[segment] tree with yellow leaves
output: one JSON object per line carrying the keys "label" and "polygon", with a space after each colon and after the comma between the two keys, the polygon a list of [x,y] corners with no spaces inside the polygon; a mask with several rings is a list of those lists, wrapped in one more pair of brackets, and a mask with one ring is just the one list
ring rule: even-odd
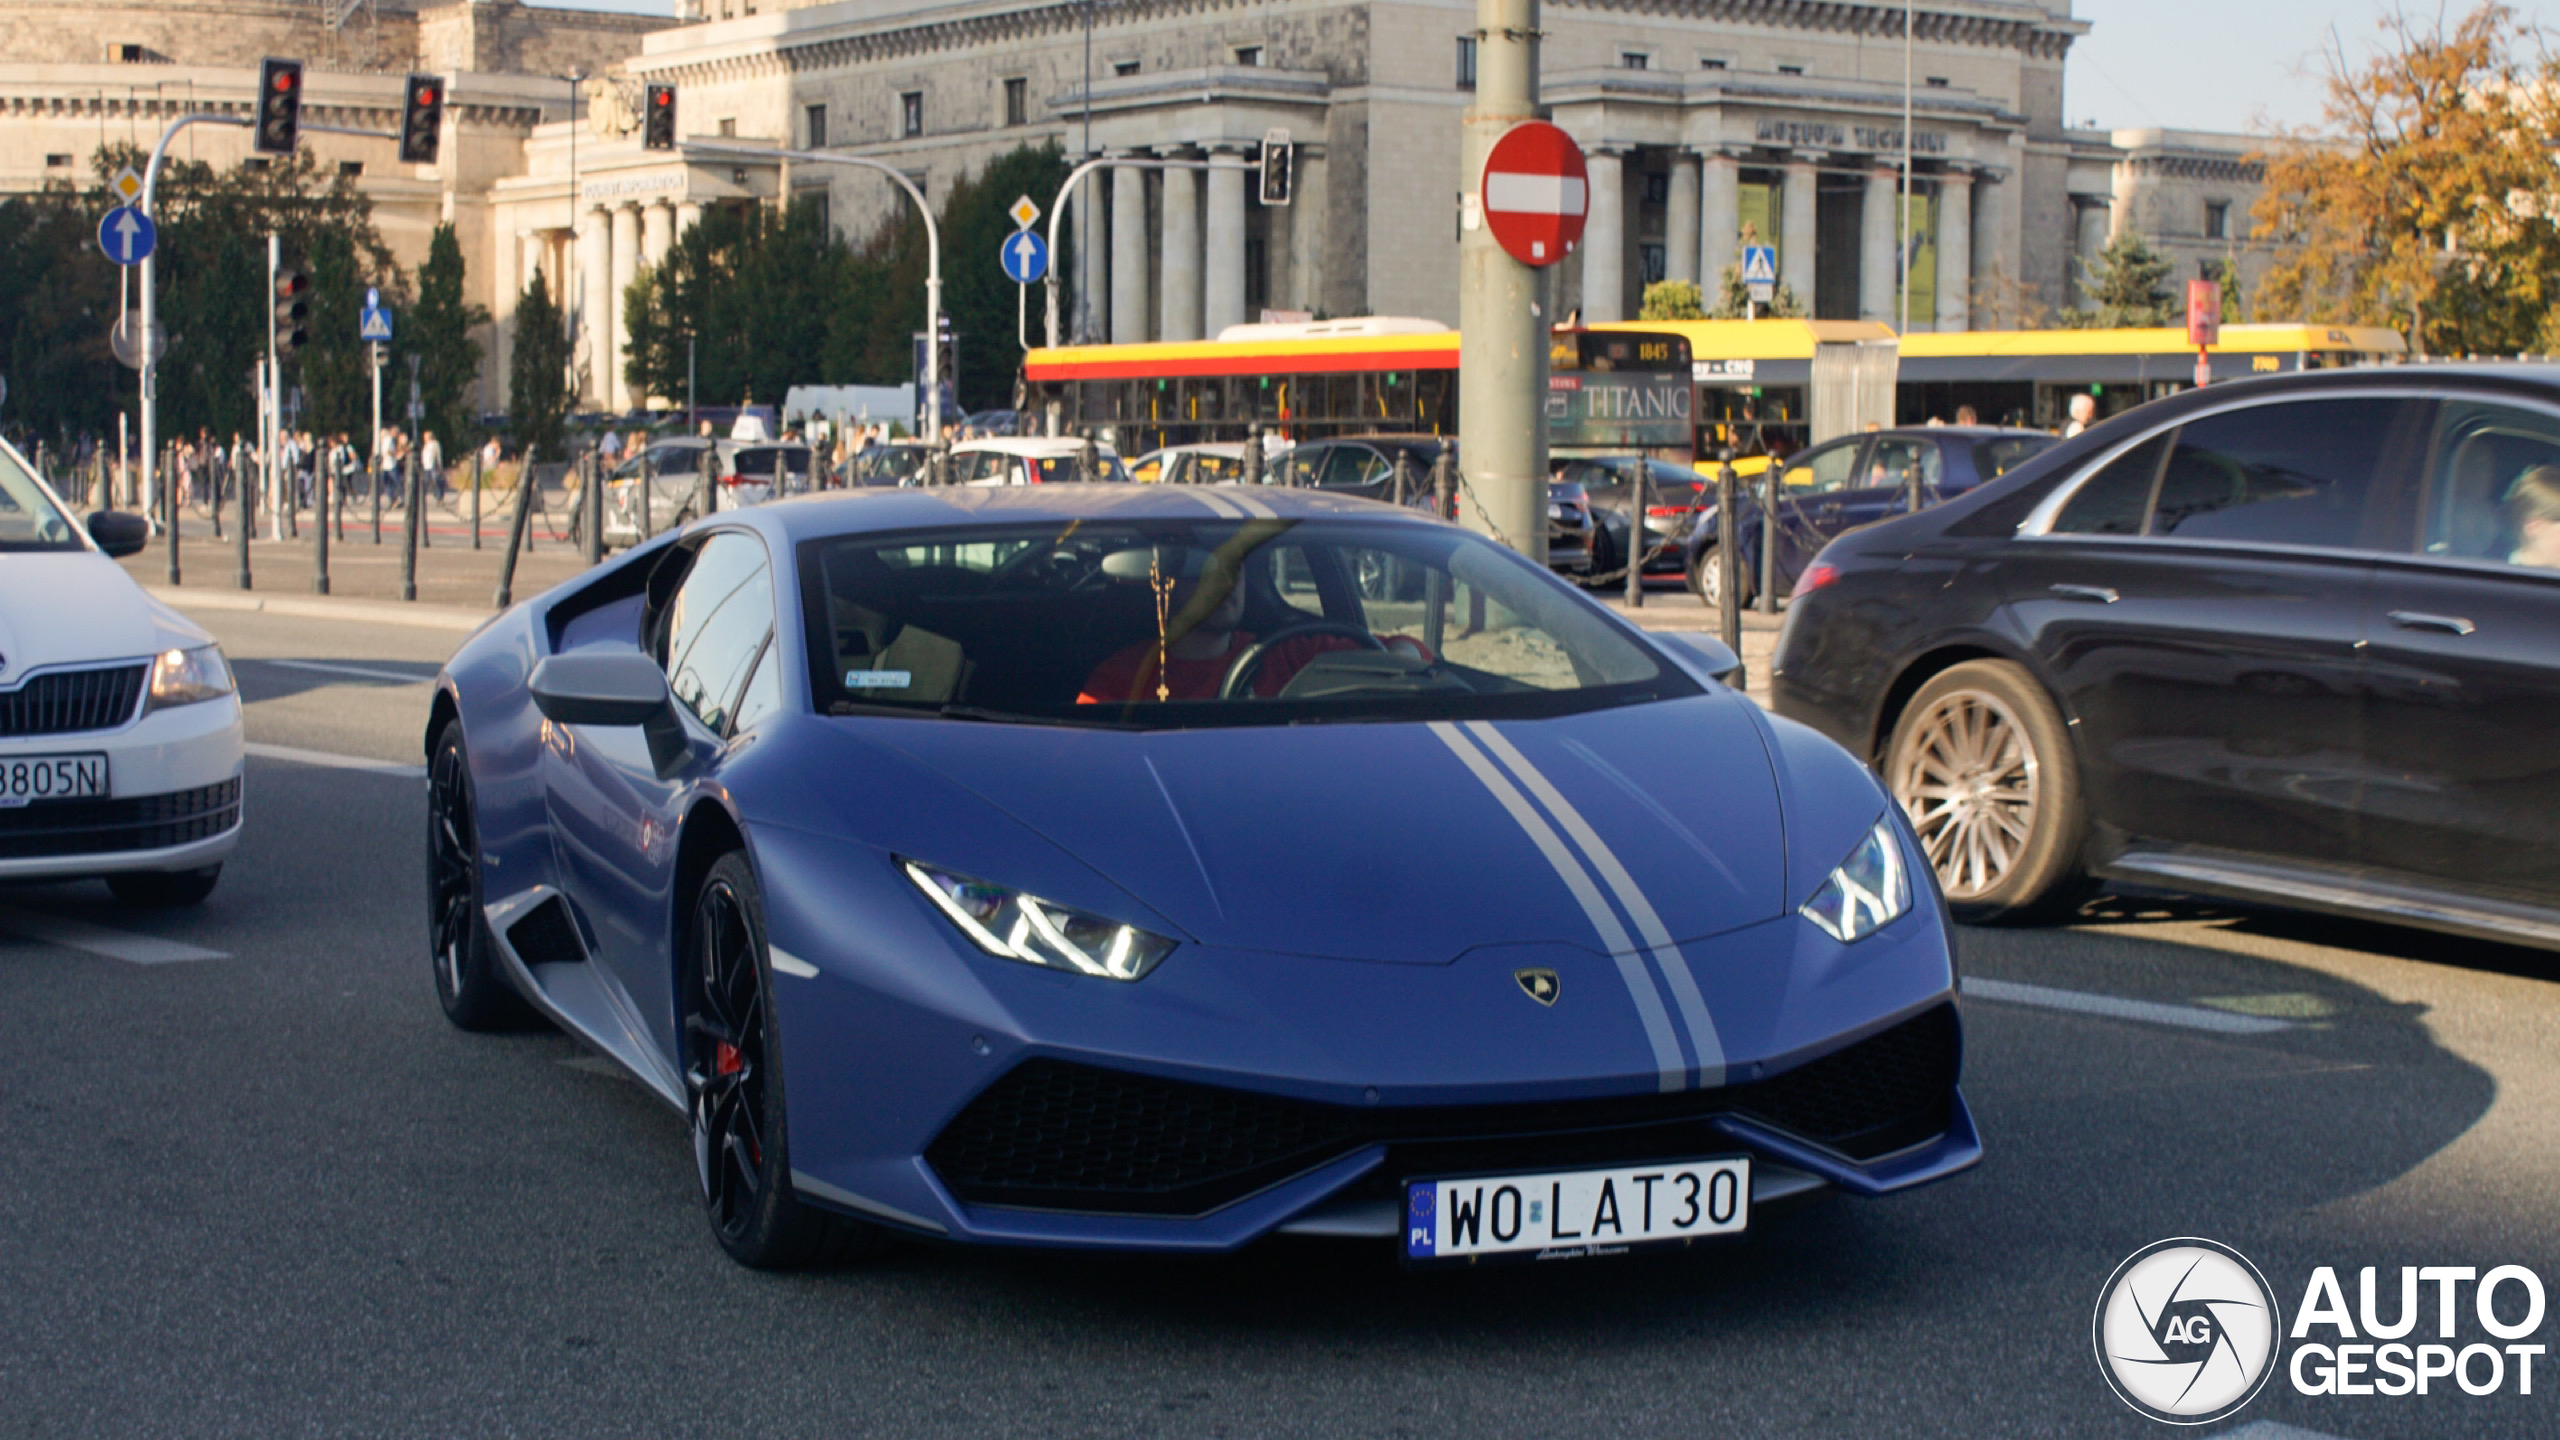
{"label": "tree with yellow leaves", "polygon": [[2383,41],[2357,70],[2332,36],[2323,128],[2286,135],[2265,154],[2266,181],[2254,213],[2256,239],[2273,244],[2277,257],[2257,287],[2251,308],[2258,317],[2391,326],[2405,332],[2416,354],[2504,353],[2560,348],[2560,177],[2552,149],[2560,140],[2560,66],[2524,62],[2532,33],[2505,4],[2484,3],[2451,30],[2395,11],[2381,22]]}

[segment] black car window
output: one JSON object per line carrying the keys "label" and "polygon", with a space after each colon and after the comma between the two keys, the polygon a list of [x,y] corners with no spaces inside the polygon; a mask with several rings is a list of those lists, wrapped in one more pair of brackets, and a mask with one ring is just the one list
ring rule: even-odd
{"label": "black car window", "polygon": [[2309,400],[2254,406],[2198,420],[2182,428],[2162,474],[2147,534],[2158,536],[2314,546],[2352,546],[2363,526],[2368,491],[2404,402],[2384,398]]}
{"label": "black car window", "polygon": [[1358,488],[1383,477],[1389,467],[1386,459],[1364,446],[1343,446],[1336,449],[1328,460],[1319,482],[1323,488]]}
{"label": "black car window", "polygon": [[2560,418],[2519,408],[2467,402],[2447,405],[2440,421],[2427,502],[2423,546],[2430,555],[2560,569]]}
{"label": "black car window", "polygon": [[2057,443],[2055,437],[2039,435],[2005,437],[1979,442],[1973,448],[1973,460],[1978,479],[1985,481],[1996,478]]}
{"label": "black car window", "polygon": [[1788,463],[1783,473],[1783,486],[1785,494],[1802,496],[1836,492],[1857,482],[1856,462],[1861,444],[1861,438],[1853,437],[1819,447]]}
{"label": "black car window", "polygon": [[2124,453],[2083,482],[2062,508],[2049,529],[2053,534],[2140,535],[2162,459],[2169,447],[2171,437],[2164,432]]}
{"label": "black car window", "polygon": [[702,548],[666,610],[657,648],[674,696],[715,732],[724,728],[747,671],[772,630],[774,610],[770,568],[762,543],[746,533],[730,531],[713,535]]}
{"label": "black car window", "polygon": [[1871,451],[1864,486],[1870,488],[1908,488],[1916,468],[1920,482],[1933,489],[1941,483],[1943,462],[1939,447],[1934,441],[1887,437],[1878,440]]}

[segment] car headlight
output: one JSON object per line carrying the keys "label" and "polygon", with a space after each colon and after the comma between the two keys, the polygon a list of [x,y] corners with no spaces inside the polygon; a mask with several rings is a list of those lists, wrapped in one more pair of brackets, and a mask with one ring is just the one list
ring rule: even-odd
{"label": "car headlight", "polygon": [[233,680],[217,644],[187,649],[169,649],[154,657],[149,682],[149,708],[158,709],[214,699],[234,692]]}
{"label": "car headlight", "polygon": [[1044,967],[1127,982],[1141,979],[1176,948],[1176,942],[1126,924],[1051,902],[1009,888],[910,861],[900,861],[903,871],[972,942],[990,955]]}
{"label": "car headlight", "polygon": [[1899,917],[1911,906],[1911,886],[1903,852],[1889,819],[1879,822],[1801,908],[1801,913],[1829,935],[1845,944],[1863,938]]}

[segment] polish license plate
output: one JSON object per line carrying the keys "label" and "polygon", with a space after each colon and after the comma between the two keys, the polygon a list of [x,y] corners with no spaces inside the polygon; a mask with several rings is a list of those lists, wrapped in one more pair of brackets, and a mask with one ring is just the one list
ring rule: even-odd
{"label": "polish license plate", "polygon": [[13,808],[40,801],[106,797],[110,794],[107,759],[103,753],[65,755],[30,755],[0,759],[0,808]]}
{"label": "polish license plate", "polygon": [[1548,508],[1548,518],[1552,521],[1562,521],[1565,517],[1565,510],[1562,505],[1551,503]]}
{"label": "polish license plate", "polygon": [[1751,1185],[1749,1157],[1732,1157],[1551,1173],[1408,1181],[1404,1234],[1406,1260],[1417,1262],[1494,1256],[1553,1259],[1614,1254],[1633,1247],[1739,1233],[1747,1227]]}

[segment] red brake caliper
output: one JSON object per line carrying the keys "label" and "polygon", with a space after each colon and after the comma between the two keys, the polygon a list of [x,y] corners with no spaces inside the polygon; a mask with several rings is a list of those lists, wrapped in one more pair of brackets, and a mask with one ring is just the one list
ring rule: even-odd
{"label": "red brake caliper", "polygon": [[743,1068],[743,1058],[738,1048],[729,1042],[715,1042],[714,1063],[715,1075],[727,1076],[739,1073]]}

